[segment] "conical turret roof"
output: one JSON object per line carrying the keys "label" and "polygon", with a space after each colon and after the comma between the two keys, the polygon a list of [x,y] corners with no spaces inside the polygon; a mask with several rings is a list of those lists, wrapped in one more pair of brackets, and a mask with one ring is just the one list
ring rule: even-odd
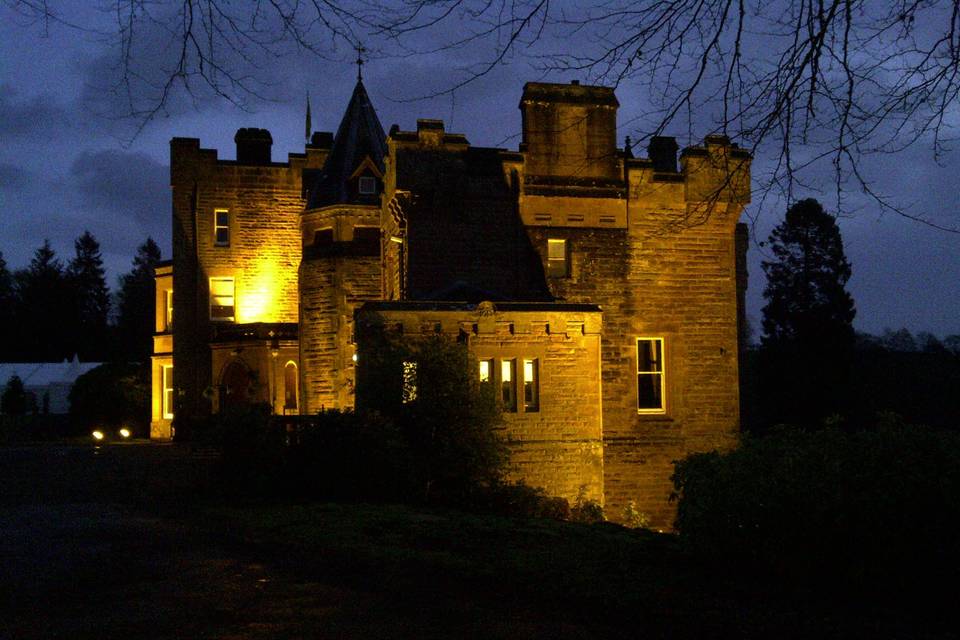
{"label": "conical turret roof", "polygon": [[385,133],[362,82],[358,80],[320,176],[309,197],[307,208],[311,209],[360,200],[348,187],[348,181],[367,156],[382,175],[384,168],[383,160],[387,150]]}

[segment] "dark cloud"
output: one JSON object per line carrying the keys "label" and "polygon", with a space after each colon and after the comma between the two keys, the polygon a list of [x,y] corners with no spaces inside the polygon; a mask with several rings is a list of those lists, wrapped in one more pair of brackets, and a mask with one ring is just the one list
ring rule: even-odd
{"label": "dark cloud", "polygon": [[47,94],[37,95],[24,100],[19,99],[17,92],[14,88],[8,85],[0,85],[0,135],[13,137],[28,136],[38,136],[42,138],[50,138],[54,136],[58,127],[62,127],[66,119],[64,109],[57,103],[56,99]]}
{"label": "dark cloud", "polygon": [[10,190],[19,190],[23,188],[27,185],[29,177],[29,173],[23,168],[12,163],[0,162],[0,188]]}
{"label": "dark cloud", "polygon": [[169,175],[168,168],[145,154],[137,152],[126,152],[118,150],[84,151],[74,161],[70,170],[71,187],[79,194],[81,203],[93,208],[105,209],[143,223],[150,223],[165,217],[169,207],[169,195],[168,191]]}

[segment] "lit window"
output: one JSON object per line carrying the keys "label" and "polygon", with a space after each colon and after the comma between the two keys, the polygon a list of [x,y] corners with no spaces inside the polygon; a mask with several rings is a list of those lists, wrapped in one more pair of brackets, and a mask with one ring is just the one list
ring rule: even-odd
{"label": "lit window", "polygon": [[284,408],[289,409],[296,410],[298,405],[298,398],[297,387],[298,383],[297,366],[294,362],[288,362],[284,368]]}
{"label": "lit window", "polygon": [[233,277],[218,277],[209,279],[210,289],[210,319],[217,321],[226,321],[231,322],[235,320],[235,283]]}
{"label": "lit window", "polygon": [[170,331],[172,329],[173,321],[173,290],[165,290],[164,295],[164,305],[165,309],[164,324],[165,331]]}
{"label": "lit window", "polygon": [[229,213],[227,210],[217,209],[214,213],[214,227],[215,245],[220,246],[229,246],[230,242]]}
{"label": "lit window", "polygon": [[567,240],[551,238],[547,240],[547,275],[551,277],[564,277],[568,276],[568,251]]}
{"label": "lit window", "polygon": [[162,369],[162,415],[164,419],[173,419],[173,406],[174,396],[173,377],[172,373],[173,369],[172,365],[164,365]]}
{"label": "lit window", "polygon": [[637,373],[638,411],[642,413],[661,413],[665,410],[664,397],[664,364],[663,360],[664,348],[663,338],[637,338]]}
{"label": "lit window", "polygon": [[405,404],[416,400],[417,396],[417,363],[413,361],[404,361],[402,364],[402,402]]}
{"label": "lit window", "polygon": [[360,176],[358,182],[358,190],[360,195],[371,195],[376,194],[376,178],[369,176]]}
{"label": "lit window", "polygon": [[517,412],[516,362],[516,360],[501,360],[501,373],[500,377],[501,387],[501,399],[504,411]]}
{"label": "lit window", "polygon": [[492,359],[479,361],[479,380],[481,384],[490,383],[492,379],[494,362]]}
{"label": "lit window", "polygon": [[538,361],[535,359],[524,359],[523,365],[524,412],[535,412],[539,411],[539,380]]}

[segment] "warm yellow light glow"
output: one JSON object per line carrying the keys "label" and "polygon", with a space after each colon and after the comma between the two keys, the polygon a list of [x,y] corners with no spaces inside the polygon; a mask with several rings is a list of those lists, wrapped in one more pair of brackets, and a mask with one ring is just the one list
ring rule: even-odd
{"label": "warm yellow light glow", "polygon": [[353,363],[358,361],[358,356],[355,352],[352,356]]}
{"label": "warm yellow light glow", "polygon": [[249,275],[238,282],[237,294],[238,316],[237,321],[241,323],[262,322],[276,322],[281,321],[283,312],[278,295],[284,286],[275,256],[260,255],[251,270],[247,271]]}
{"label": "warm yellow light glow", "polygon": [[103,432],[99,430],[94,430],[91,435],[97,441],[102,441],[105,437]]}
{"label": "warm yellow light glow", "polygon": [[122,438],[126,439],[130,437],[132,435],[131,434],[130,430],[124,427],[119,430],[119,434]]}

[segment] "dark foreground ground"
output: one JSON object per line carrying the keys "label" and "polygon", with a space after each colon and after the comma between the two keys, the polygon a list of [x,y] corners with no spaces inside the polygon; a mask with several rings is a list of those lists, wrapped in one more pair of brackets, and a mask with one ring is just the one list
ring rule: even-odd
{"label": "dark foreground ground", "polygon": [[213,498],[213,453],[176,446],[134,445],[99,447],[48,445],[0,449],[0,638],[640,638],[953,638],[951,627],[928,612],[793,588],[760,577],[712,570],[689,558],[672,536],[629,531],[613,526],[593,526],[475,516],[456,512],[364,505],[240,505]]}

